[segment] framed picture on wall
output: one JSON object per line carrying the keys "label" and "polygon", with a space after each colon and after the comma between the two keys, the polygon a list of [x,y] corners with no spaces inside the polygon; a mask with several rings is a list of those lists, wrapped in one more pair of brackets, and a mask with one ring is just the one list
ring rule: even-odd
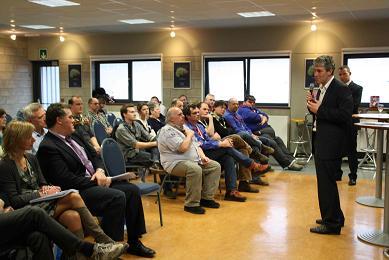
{"label": "framed picture on wall", "polygon": [[191,78],[191,63],[188,61],[184,61],[180,62],[174,62],[173,75],[174,83],[173,87],[176,88],[184,89],[186,88],[190,88]]}
{"label": "framed picture on wall", "polygon": [[69,64],[68,67],[68,71],[69,87],[82,87],[81,70],[81,64]]}
{"label": "framed picture on wall", "polygon": [[314,74],[314,59],[308,58],[309,59],[305,59],[305,86],[303,86],[307,89],[311,87],[312,86],[317,87],[315,83]]}

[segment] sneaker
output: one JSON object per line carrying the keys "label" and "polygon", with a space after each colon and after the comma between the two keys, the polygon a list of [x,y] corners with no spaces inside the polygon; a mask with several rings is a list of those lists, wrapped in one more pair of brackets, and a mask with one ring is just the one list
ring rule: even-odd
{"label": "sneaker", "polygon": [[205,214],[205,209],[200,206],[196,206],[192,207],[184,206],[184,211],[194,214]]}
{"label": "sneaker", "polygon": [[98,243],[94,245],[93,252],[91,259],[100,260],[107,260],[116,259],[120,256],[127,251],[128,245],[129,244],[123,243],[125,244],[119,243],[117,243],[101,244]]}
{"label": "sneaker", "polygon": [[219,208],[220,206],[221,205],[214,200],[210,200],[202,199],[200,201],[200,206],[210,208]]}
{"label": "sneaker", "polygon": [[301,171],[303,168],[303,166],[297,163],[296,160],[293,160],[289,166],[288,165],[288,170],[297,171]]}
{"label": "sneaker", "polygon": [[275,150],[271,147],[267,146],[263,144],[262,144],[261,148],[261,152],[266,155],[268,155],[273,154]]}
{"label": "sneaker", "polygon": [[238,190],[233,190],[231,191],[227,191],[225,195],[224,200],[231,201],[241,202],[245,202],[247,198],[246,197],[241,195]]}
{"label": "sneaker", "polygon": [[238,191],[241,192],[258,193],[259,193],[259,190],[251,187],[249,183],[246,181],[240,181],[238,187]]}

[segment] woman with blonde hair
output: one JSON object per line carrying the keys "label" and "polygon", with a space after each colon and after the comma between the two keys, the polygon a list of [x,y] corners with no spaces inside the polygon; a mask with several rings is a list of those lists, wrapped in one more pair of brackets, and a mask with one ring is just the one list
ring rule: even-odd
{"label": "woman with blonde hair", "polygon": [[[10,202],[12,207],[16,209],[29,205],[30,200],[54,194],[60,191],[60,187],[48,185],[42,174],[39,164],[35,156],[26,152],[30,150],[35,140],[32,136],[35,127],[30,123],[19,121],[12,121],[7,127],[4,133],[3,142],[4,156],[0,163],[0,190],[6,193]],[[33,205],[42,208],[51,216],[67,228],[78,237],[84,238],[84,231],[94,237],[97,243],[115,243],[111,238],[107,236],[97,224],[95,220],[85,205],[80,195],[75,191],[61,198],[42,202]],[[123,243],[123,253],[128,245]]]}

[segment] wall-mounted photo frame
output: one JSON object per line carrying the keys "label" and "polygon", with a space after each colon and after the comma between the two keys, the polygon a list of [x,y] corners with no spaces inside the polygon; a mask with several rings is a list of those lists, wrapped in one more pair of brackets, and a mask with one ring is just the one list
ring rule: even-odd
{"label": "wall-mounted photo frame", "polygon": [[175,88],[185,89],[189,89],[191,86],[191,62],[187,61],[184,61],[180,62],[174,62],[173,73],[173,77],[174,81],[173,86]]}
{"label": "wall-mounted photo frame", "polygon": [[82,72],[81,68],[81,64],[69,64],[68,67],[68,71],[69,87],[82,87],[82,80],[81,76]]}
{"label": "wall-mounted photo frame", "polygon": [[311,86],[317,87],[315,83],[314,74],[314,59],[312,58],[308,58],[306,59],[305,60],[305,83],[304,88],[307,89]]}

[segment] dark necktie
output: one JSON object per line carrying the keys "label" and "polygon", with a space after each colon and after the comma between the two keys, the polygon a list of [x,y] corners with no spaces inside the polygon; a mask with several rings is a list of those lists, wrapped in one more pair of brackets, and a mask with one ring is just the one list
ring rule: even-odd
{"label": "dark necktie", "polygon": [[316,96],[316,100],[319,100],[320,98],[321,90],[320,88],[317,92]]}
{"label": "dark necktie", "polygon": [[80,147],[70,136],[65,138],[66,142],[70,145],[72,149],[77,155],[80,160],[86,169],[86,174],[90,176],[89,177],[93,175],[95,172],[92,164],[90,160],[85,155],[84,151],[80,149]]}

